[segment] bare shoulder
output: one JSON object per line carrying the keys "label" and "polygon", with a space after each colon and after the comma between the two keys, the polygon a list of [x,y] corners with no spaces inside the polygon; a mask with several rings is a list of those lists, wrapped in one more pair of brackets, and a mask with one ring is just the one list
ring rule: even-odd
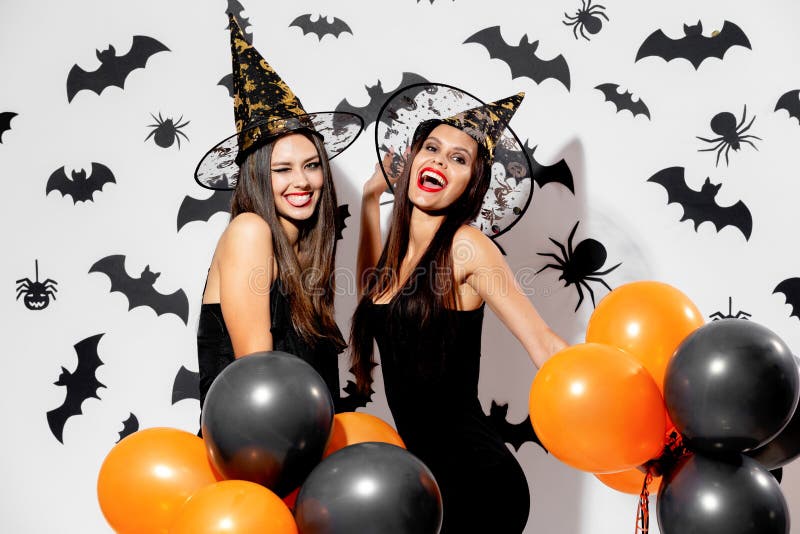
{"label": "bare shoulder", "polygon": [[493,263],[502,258],[497,247],[487,235],[472,226],[464,225],[455,232],[453,240],[452,256],[455,264],[468,269],[489,263]]}
{"label": "bare shoulder", "polygon": [[272,245],[272,232],[268,223],[261,217],[254,213],[241,213],[231,220],[220,238],[218,249],[224,250],[239,251],[243,249],[250,249],[263,251],[266,248],[271,249]]}

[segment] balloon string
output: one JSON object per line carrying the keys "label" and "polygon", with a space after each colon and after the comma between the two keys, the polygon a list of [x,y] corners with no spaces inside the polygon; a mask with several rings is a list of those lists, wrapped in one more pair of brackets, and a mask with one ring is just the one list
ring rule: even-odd
{"label": "balloon string", "polygon": [[636,527],[635,534],[648,534],[649,530],[649,491],[648,486],[652,481],[652,473],[648,471],[645,476],[637,507]]}

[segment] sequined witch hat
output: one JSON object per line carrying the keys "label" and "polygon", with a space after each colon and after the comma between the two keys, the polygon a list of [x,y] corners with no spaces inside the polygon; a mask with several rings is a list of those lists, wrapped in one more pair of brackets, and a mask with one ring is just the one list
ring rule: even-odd
{"label": "sequined witch hat", "polygon": [[[522,143],[508,125],[525,95],[521,93],[487,104],[465,91],[445,84],[421,83],[401,88],[390,97],[379,112],[375,131],[377,152],[384,174],[391,187],[390,177],[395,178],[404,164],[404,155],[417,136],[430,129],[422,127],[431,123],[447,124],[462,130],[486,148],[491,162],[491,181],[478,217],[471,223],[490,237],[496,237],[510,229],[522,216],[529,205],[532,193],[532,167],[529,156]],[[390,151],[393,157],[385,160],[384,156]],[[391,161],[384,166],[383,161]]]}
{"label": "sequined witch hat", "polygon": [[232,60],[234,112],[237,133],[220,142],[201,159],[195,171],[195,180],[202,186],[210,189],[227,190],[234,189],[238,180],[238,167],[248,155],[276,136],[298,130],[308,130],[322,137],[329,160],[347,148],[358,136],[363,128],[363,120],[357,115],[345,112],[325,112],[307,113],[298,98],[256,49],[247,42],[241,29],[233,17],[229,15]]}

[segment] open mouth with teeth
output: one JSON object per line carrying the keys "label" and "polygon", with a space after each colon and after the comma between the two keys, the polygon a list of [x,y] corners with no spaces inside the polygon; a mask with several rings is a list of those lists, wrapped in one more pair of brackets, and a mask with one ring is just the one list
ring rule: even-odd
{"label": "open mouth with teeth", "polygon": [[440,172],[430,167],[426,167],[421,169],[418,175],[418,187],[422,190],[428,192],[437,192],[442,190],[447,186],[448,182],[445,176]]}
{"label": "open mouth with teeth", "polygon": [[309,205],[312,199],[312,194],[309,190],[309,192],[305,192],[291,193],[285,194],[284,196],[289,204],[295,207],[301,208]]}

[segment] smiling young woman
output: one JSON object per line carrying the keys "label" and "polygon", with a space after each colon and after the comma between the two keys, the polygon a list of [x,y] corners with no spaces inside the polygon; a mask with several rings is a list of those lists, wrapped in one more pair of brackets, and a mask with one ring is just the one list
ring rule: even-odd
{"label": "smiling young woman", "polygon": [[[335,403],[339,397],[338,354],[347,346],[334,319],[334,298],[333,271],[336,252],[335,219],[337,204],[329,161],[357,138],[364,122],[357,116],[344,113],[306,113],[296,96],[255,49],[247,43],[233,17],[230,21],[237,134],[223,141],[206,154],[198,166],[194,177],[202,187],[232,190],[231,220],[217,243],[206,280],[197,335],[201,409],[213,380],[235,359],[260,351],[279,350],[298,356],[313,366],[326,382]],[[331,126],[336,115],[337,129]]]}
{"label": "smiling young woman", "polygon": [[[518,289],[512,272],[491,239],[472,224],[487,217],[490,224],[478,223],[492,233],[502,222],[503,210],[492,204],[499,193],[513,190],[512,182],[530,175],[530,165],[520,174],[520,161],[504,161],[505,170],[514,169],[516,178],[503,177],[503,188],[491,188],[492,164],[498,162],[497,152],[512,145],[507,123],[522,100],[522,94],[480,107],[464,109],[463,96],[450,88],[435,85],[417,92],[425,95],[422,101],[409,106],[407,93],[396,98],[405,106],[386,115],[415,126],[404,160],[405,145],[394,145],[364,187],[358,266],[362,296],[351,323],[352,364],[359,387],[368,388],[374,363],[373,343],[377,341],[386,395],[397,429],[408,448],[430,468],[441,488],[444,506],[442,533],[483,532],[518,534],[524,530],[531,502],[524,472],[483,413],[478,397],[482,321],[485,302],[518,339],[537,366],[566,345],[544,322],[526,296]],[[380,245],[379,195],[385,190],[383,174],[394,179],[395,204],[385,246]],[[402,159],[402,173],[391,174],[396,158]],[[452,117],[442,114],[453,101],[458,109]],[[424,102],[433,101],[425,117]],[[387,132],[397,127],[390,119]],[[416,116],[402,116],[404,108]]]}

